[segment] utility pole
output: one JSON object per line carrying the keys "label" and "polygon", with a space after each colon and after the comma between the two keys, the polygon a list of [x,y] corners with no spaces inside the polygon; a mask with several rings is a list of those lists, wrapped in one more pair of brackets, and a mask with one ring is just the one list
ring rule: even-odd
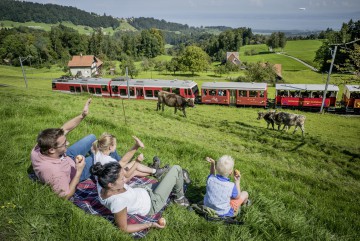
{"label": "utility pole", "polygon": [[22,63],[29,58],[31,58],[30,54],[29,56],[25,57],[20,57],[19,55],[20,65],[21,63],[22,72],[26,88],[27,90],[28,88],[28,84],[27,82],[25,70]]}
{"label": "utility pole", "polygon": [[322,103],[320,111],[320,113],[322,113],[326,97],[328,86],[328,85],[330,81],[330,77],[334,63],[335,58],[337,50],[337,47],[341,45],[345,45],[354,43],[358,41],[360,41],[360,39],[356,39],[352,41],[347,43],[339,44],[332,44],[335,46],[334,51],[331,50],[332,55],[332,59],[329,72],[328,73],[327,81],[325,87],[325,89],[323,95]]}
{"label": "utility pole", "polygon": [[129,84],[128,71],[128,67],[126,67],[126,74],[127,86],[127,90],[128,100],[130,98],[129,89]]}
{"label": "utility pole", "polygon": [[330,81],[330,77],[332,70],[336,54],[338,45],[335,45],[334,51],[330,51],[332,52],[332,59],[329,72],[328,73],[327,82],[326,80],[325,90],[324,90],[322,102],[320,112],[321,114],[323,111],[323,109],[326,97],[328,86]]}

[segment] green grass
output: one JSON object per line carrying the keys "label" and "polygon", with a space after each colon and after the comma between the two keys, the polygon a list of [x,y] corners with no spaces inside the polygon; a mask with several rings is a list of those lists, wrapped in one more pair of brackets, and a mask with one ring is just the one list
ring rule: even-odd
{"label": "green grass", "polygon": [[315,65],[314,60],[316,51],[317,51],[322,44],[322,41],[318,40],[299,40],[295,41],[287,41],[284,51],[287,54],[296,57],[309,64],[313,66]]}
{"label": "green grass", "polygon": [[[184,118],[179,114],[173,115],[173,108],[165,108],[164,112],[156,112],[156,101],[138,101],[120,100],[93,98],[89,116],[68,137],[71,143],[92,132],[98,136],[105,131],[116,134],[120,153],[125,153],[133,144],[132,135],[136,135],[147,145],[143,151],[146,165],[150,163],[154,155],[159,155],[164,163],[179,164],[188,170],[193,181],[186,195],[194,202],[201,200],[204,194],[209,167],[205,160],[206,155],[217,158],[225,154],[232,155],[236,161],[235,167],[241,170],[242,176],[241,187],[249,192],[254,205],[243,209],[241,218],[246,224],[239,226],[227,226],[220,223],[208,222],[195,214],[172,204],[164,213],[168,226],[162,230],[151,230],[146,240],[356,240],[360,233],[360,174],[359,118],[327,114],[292,112],[306,115],[306,134],[304,139],[300,133],[282,132],[266,129],[266,122],[256,120],[258,111],[265,111],[260,108],[237,108],[201,105],[187,109],[188,118]],[[88,96],[62,94],[51,91],[51,75],[61,73],[59,69],[28,70],[29,88],[25,90],[20,68],[1,66],[0,83],[13,85],[9,87],[0,87],[0,125],[1,141],[0,179],[1,183],[0,204],[0,240],[131,240],[130,236],[119,231],[112,224],[101,218],[87,214],[72,204],[57,197],[49,187],[30,181],[25,173],[30,163],[29,155],[39,131],[45,128],[61,126],[67,120],[79,114]]]}

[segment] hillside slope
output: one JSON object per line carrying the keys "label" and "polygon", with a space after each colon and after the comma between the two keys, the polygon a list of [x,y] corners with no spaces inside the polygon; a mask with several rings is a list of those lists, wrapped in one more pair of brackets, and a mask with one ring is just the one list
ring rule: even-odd
{"label": "hillside slope", "polygon": [[[144,163],[149,164],[155,154],[165,163],[178,164],[189,170],[193,182],[189,187],[187,195],[193,203],[201,200],[205,192],[205,185],[209,167],[205,160],[206,155],[217,158],[225,154],[232,155],[236,161],[235,167],[241,170],[242,176],[241,187],[249,192],[254,205],[242,210],[241,218],[246,224],[239,226],[227,226],[220,223],[210,222],[183,208],[172,205],[163,213],[169,224],[164,230],[151,230],[147,240],[250,240],[354,240],[360,233],[360,207],[352,204],[360,202],[360,148],[357,141],[360,131],[358,119],[328,114],[304,113],[307,117],[305,139],[298,133],[294,135],[267,129],[265,122],[256,120],[257,112],[264,109],[250,108],[233,108],[203,105],[188,109],[188,118],[173,114],[173,108],[166,108],[164,112],[155,112],[156,102],[150,101],[113,100],[93,97],[90,115],[78,128],[67,136],[71,144],[86,134],[93,133],[98,136],[105,131],[117,135],[120,153],[124,153],[133,143],[131,136],[136,135],[145,143],[146,148],[142,150],[146,158]],[[43,128],[61,126],[65,121],[79,113],[88,96],[53,93],[43,79],[34,80],[28,90],[18,87],[0,87],[0,115],[4,117],[0,121],[2,135],[0,149],[1,155],[0,166],[2,187],[1,192],[0,227],[0,234],[7,240],[35,239],[60,240],[132,240],[129,236],[120,232],[102,218],[85,214],[76,207],[54,195],[49,188],[27,179],[26,170],[30,164],[29,155],[37,134]]]}

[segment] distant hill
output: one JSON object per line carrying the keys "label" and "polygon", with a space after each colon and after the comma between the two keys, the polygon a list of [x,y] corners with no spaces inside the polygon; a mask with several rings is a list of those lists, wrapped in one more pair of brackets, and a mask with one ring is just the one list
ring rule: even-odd
{"label": "distant hill", "polygon": [[60,22],[70,22],[76,25],[81,25],[93,27],[102,27],[104,28],[111,27],[114,29],[120,25],[119,20],[110,16],[105,15],[101,16],[94,13],[90,13],[73,7],[63,6],[52,4],[43,4],[30,2],[26,2],[11,0],[0,0],[0,20],[10,20],[16,22],[21,22],[23,23],[32,21],[42,23],[56,24]]}
{"label": "distant hill", "polygon": [[177,32],[206,32],[214,34],[218,34],[223,31],[232,28],[224,26],[213,26],[198,28],[189,26],[185,24],[174,23],[147,17],[120,19],[105,15],[101,16],[93,12],[89,13],[85,11],[77,9],[78,8],[51,4],[44,4],[11,0],[0,0],[0,21],[10,21],[18,23],[27,23],[32,22],[50,24],[56,24],[66,22],[81,26],[88,26],[94,28],[102,27],[103,28],[112,28],[113,30],[128,31],[133,31],[154,28],[166,31]]}

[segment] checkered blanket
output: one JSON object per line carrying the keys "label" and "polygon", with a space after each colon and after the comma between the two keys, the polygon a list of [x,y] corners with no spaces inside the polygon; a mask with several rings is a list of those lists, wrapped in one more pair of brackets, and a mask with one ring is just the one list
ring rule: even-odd
{"label": "checkered blanket", "polygon": [[[91,179],[82,182],[77,185],[77,189],[73,197],[70,199],[74,204],[88,213],[102,216],[114,224],[114,217],[110,210],[108,209],[100,203],[97,191],[96,183]],[[156,222],[161,216],[163,209],[158,213],[152,216],[148,216],[132,215],[128,214],[127,216],[128,224],[136,224],[150,222]],[[144,177],[140,178],[134,177],[127,183],[131,186],[139,185],[144,184],[156,183],[158,181]],[[141,231],[132,233],[133,238],[140,238],[145,237],[149,230],[150,229],[146,229]]]}

